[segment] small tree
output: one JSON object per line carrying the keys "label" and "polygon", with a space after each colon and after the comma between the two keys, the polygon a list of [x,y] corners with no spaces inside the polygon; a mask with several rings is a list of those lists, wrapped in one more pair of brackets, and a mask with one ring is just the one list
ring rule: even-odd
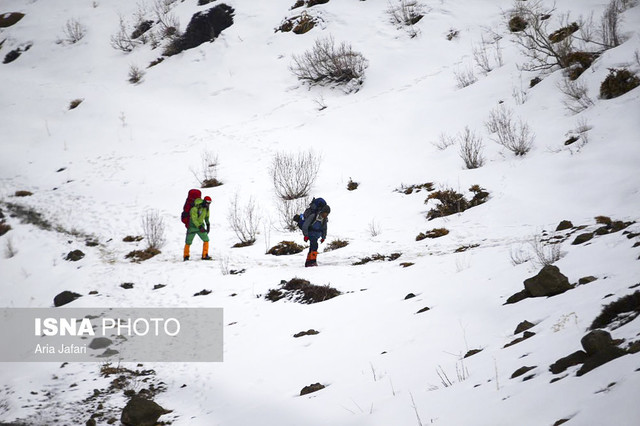
{"label": "small tree", "polygon": [[270,171],[276,194],[281,200],[292,200],[307,197],[316,179],[320,166],[321,158],[312,151],[300,152],[296,155],[281,153],[277,153],[273,158]]}
{"label": "small tree", "polygon": [[330,37],[316,40],[313,48],[300,55],[293,55],[293,62],[289,68],[298,79],[311,84],[350,84],[361,85],[364,78],[364,72],[368,65],[368,61],[358,52],[353,51],[352,46],[344,42],[339,46],[335,45],[334,38]]}
{"label": "small tree", "polygon": [[166,242],[164,232],[165,234],[165,227],[163,219],[160,216],[157,210],[151,210],[146,212],[142,219],[142,224],[143,234],[147,242],[148,249],[159,250],[164,246]]}

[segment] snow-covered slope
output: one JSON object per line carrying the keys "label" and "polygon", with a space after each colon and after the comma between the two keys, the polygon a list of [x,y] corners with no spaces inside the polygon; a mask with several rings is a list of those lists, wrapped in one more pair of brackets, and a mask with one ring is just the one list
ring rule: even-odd
{"label": "snow-covered slope", "polygon": [[[320,22],[305,35],[274,31],[287,18],[300,13],[291,0],[224,1],[235,10],[234,23],[215,40],[146,67],[162,56],[162,46],[139,45],[128,54],[111,46],[121,16],[130,27],[141,10],[149,20],[161,2],[58,0],[4,0],[0,11],[26,14],[16,25],[0,29],[1,57],[15,49],[25,50],[16,61],[0,65],[0,207],[11,230],[0,237],[0,305],[4,307],[50,307],[54,296],[67,289],[83,295],[69,307],[223,307],[225,320],[224,363],[145,363],[166,388],[154,400],[173,412],[160,418],[175,425],[411,425],[551,425],[564,418],[572,425],[635,425],[639,420],[640,355],[629,353],[578,378],[576,365],[557,375],[548,366],[574,352],[603,305],[639,290],[640,274],[638,223],[573,246],[575,236],[599,229],[597,215],[625,222],[638,222],[640,209],[640,88],[612,100],[598,99],[599,86],[613,67],[640,73],[640,7],[632,5],[621,14],[622,45],[604,52],[580,78],[594,104],[576,115],[565,107],[561,69],[543,74],[520,70],[525,59],[504,22],[513,4],[508,1],[423,1],[427,12],[416,25],[416,38],[389,22],[388,1],[333,0],[306,10]],[[99,425],[117,417],[127,400],[122,392],[104,392],[113,378],[100,376],[100,363],[67,364],[1,363],[0,368],[0,423],[19,420],[32,424],[82,424],[97,411]],[[319,268],[303,269],[305,253],[275,257],[264,252],[282,240],[302,241],[301,234],[282,230],[269,169],[275,154],[309,151],[321,158],[320,172],[311,195],[324,197],[332,207],[328,238],[346,240],[349,246],[319,255]],[[289,69],[293,57],[311,48],[316,39],[330,36],[348,43],[368,60],[363,86],[348,95],[339,87],[310,87],[299,82]],[[218,157],[217,176],[225,185],[202,191],[212,197],[211,262],[181,262],[185,231],[178,214],[207,152]],[[504,302],[542,269],[533,248],[553,249],[543,242],[557,236],[562,257],[554,263],[572,284],[589,275],[598,279],[554,297],[529,298],[512,305]],[[477,184],[491,194],[487,202],[462,213],[427,221],[427,190],[404,195],[399,188],[426,182],[470,196],[468,188]],[[518,157],[493,141],[484,124],[500,104],[527,123],[536,137],[531,152]],[[266,292],[295,277],[338,288],[343,295],[314,305],[264,300]],[[141,235],[141,217],[155,209],[165,221],[167,242],[158,256],[133,264],[124,255],[146,244],[122,242],[127,235]],[[249,248],[230,248],[238,241],[226,218],[236,195],[242,205],[253,198],[262,221],[256,243]],[[484,140],[484,166],[466,170],[455,145],[439,150],[443,137],[454,137],[467,127]],[[557,1],[551,29],[569,12],[568,22],[593,15],[596,26],[607,1]],[[223,2],[199,6],[195,0],[168,3],[169,13],[184,31],[193,14]],[[639,339],[640,319],[608,332],[624,346]],[[16,215],[16,204],[40,213],[52,227],[46,231]],[[498,37],[488,48],[493,71],[483,74],[474,61],[474,51]],[[534,324],[534,336],[510,347],[516,326],[526,320]],[[65,42],[65,26],[72,20],[86,27],[86,35],[76,43]],[[399,259],[352,265],[367,256],[402,253]],[[450,230],[444,237],[416,241],[416,236],[437,227]],[[476,83],[459,89],[459,75],[472,69]],[[327,386],[320,391],[299,397],[300,389],[315,382]],[[138,85],[128,81],[133,66],[145,72]],[[522,366],[533,367],[527,380],[510,376]],[[78,263],[63,260],[75,248],[86,255]],[[561,220],[571,220],[573,229],[554,231]],[[293,334],[313,328],[320,334],[295,338]],[[579,141],[567,146],[564,142],[588,128]],[[354,192],[346,189],[351,179],[361,184]],[[210,295],[194,297],[202,289],[213,290]],[[18,197],[15,191],[30,191],[32,196]],[[531,78],[545,77],[530,89]],[[463,359],[473,348],[483,351]],[[197,238],[191,251],[200,253]]]}

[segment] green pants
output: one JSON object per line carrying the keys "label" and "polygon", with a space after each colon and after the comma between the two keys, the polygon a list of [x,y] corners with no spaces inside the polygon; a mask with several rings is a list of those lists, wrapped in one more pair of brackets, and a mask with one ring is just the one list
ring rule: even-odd
{"label": "green pants", "polygon": [[195,230],[189,230],[186,235],[186,237],[185,244],[190,245],[191,245],[196,235],[198,235],[203,242],[209,242],[209,238],[207,233],[206,232],[202,232]]}

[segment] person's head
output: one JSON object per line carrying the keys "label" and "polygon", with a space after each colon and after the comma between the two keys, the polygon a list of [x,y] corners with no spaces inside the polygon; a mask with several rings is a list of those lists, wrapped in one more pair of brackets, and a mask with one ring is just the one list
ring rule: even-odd
{"label": "person's head", "polygon": [[207,196],[205,196],[203,200],[203,206],[208,208],[210,205],[212,200],[211,197]]}
{"label": "person's head", "polygon": [[321,217],[326,218],[329,214],[331,211],[329,205],[324,205],[320,211],[320,213]]}

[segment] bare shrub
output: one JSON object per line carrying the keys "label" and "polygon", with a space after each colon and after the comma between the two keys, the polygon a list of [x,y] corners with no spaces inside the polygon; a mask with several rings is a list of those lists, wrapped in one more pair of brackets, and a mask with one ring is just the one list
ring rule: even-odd
{"label": "bare shrub", "polygon": [[563,78],[558,84],[558,88],[565,96],[563,103],[568,110],[576,114],[594,105],[593,100],[588,95],[588,91],[585,84],[578,80],[572,80],[568,78]]}
{"label": "bare shrub", "polygon": [[549,243],[548,241],[544,241],[538,234],[531,239],[530,245],[533,252],[532,261],[539,267],[551,265],[561,259],[563,255],[560,244],[556,243]]}
{"label": "bare shrub", "polygon": [[402,28],[405,28],[412,38],[417,36],[419,31],[413,26],[423,18],[426,12],[426,6],[417,0],[400,0],[397,4],[390,3],[387,12],[390,17],[392,23]]}
{"label": "bare shrub", "polygon": [[148,249],[159,250],[166,244],[165,235],[165,225],[163,220],[157,210],[151,210],[146,212],[141,221],[142,225],[143,234],[147,242]]}
{"label": "bare shrub", "polygon": [[490,113],[490,118],[485,124],[488,130],[496,135],[495,141],[503,146],[518,156],[524,155],[531,150],[535,137],[528,125],[520,119],[516,121],[513,117],[512,111],[501,105]]}
{"label": "bare shrub", "polygon": [[529,252],[525,250],[520,247],[516,249],[512,247],[510,250],[510,255],[511,265],[516,266],[525,263],[531,260],[531,256]]}
{"label": "bare shrub", "polygon": [[618,0],[611,0],[607,6],[601,18],[600,25],[600,32],[602,43],[605,47],[612,48],[621,44],[622,38],[619,32],[620,21],[621,21],[620,13],[623,9],[622,3]]}
{"label": "bare shrub", "polygon": [[13,242],[12,238],[7,238],[5,242],[5,248],[4,253],[6,258],[10,258],[14,257],[17,253],[18,252]]}
{"label": "bare shrub", "polygon": [[[573,37],[571,33],[563,38],[555,31],[556,37],[552,39],[548,30],[548,26],[550,22],[550,17],[554,15],[555,6],[550,8],[545,7],[542,0],[526,1],[519,1],[515,0],[513,9],[508,18],[510,27],[515,37],[515,43],[520,47],[523,54],[528,60],[522,67],[526,71],[546,70],[558,66],[563,69],[567,66],[566,57],[572,50]],[[563,20],[568,20],[568,14]],[[517,21],[518,25],[511,25]]]}
{"label": "bare shrub", "polygon": [[379,225],[374,218],[368,225],[368,231],[371,237],[375,237],[379,235],[381,233],[381,229]]}
{"label": "bare shrub", "polygon": [[110,40],[111,46],[115,49],[120,50],[127,53],[132,51],[135,47],[135,43],[133,39],[129,36],[127,26],[124,18],[120,15],[119,22],[119,27],[118,32],[112,35]]}
{"label": "bare shrub", "polygon": [[282,229],[289,231],[294,231],[298,228],[296,223],[292,219],[294,215],[302,213],[310,203],[308,197],[299,198],[291,200],[287,200],[280,198],[277,199],[277,204],[278,216]]}
{"label": "bare shrub", "polygon": [[473,70],[473,67],[467,65],[465,68],[457,68],[454,72],[454,76],[457,83],[457,87],[461,89],[469,86],[476,82],[477,78]]}
{"label": "bare shrub", "polygon": [[76,19],[72,18],[67,21],[63,29],[65,37],[65,41],[70,44],[74,44],[80,41],[85,36],[87,32],[87,28],[83,25]]}
{"label": "bare shrub", "polygon": [[192,168],[191,171],[194,176],[199,183],[201,188],[211,188],[219,186],[223,184],[218,178],[218,171],[219,163],[217,154],[214,153],[208,150],[204,150],[201,154],[201,161],[200,168],[196,170]]}
{"label": "bare shrub", "polygon": [[438,141],[432,143],[433,146],[440,150],[444,150],[448,148],[450,146],[455,145],[456,141],[455,137],[450,136],[444,133],[440,133]]}
{"label": "bare shrub", "polygon": [[271,162],[270,173],[276,194],[281,200],[294,200],[308,196],[317,177],[321,161],[320,156],[316,155],[312,150],[305,152],[300,152],[296,155],[292,154],[280,153],[275,154]]}
{"label": "bare shrub", "polygon": [[353,51],[352,46],[344,42],[337,47],[332,36],[327,38],[317,39],[312,49],[305,52],[301,55],[293,55],[293,62],[289,68],[299,80],[312,84],[333,84],[349,85],[348,91],[357,90],[357,86],[362,85],[364,78],[364,72],[368,65],[368,62],[361,53]]}
{"label": "bare shrub", "polygon": [[460,156],[463,160],[467,169],[475,169],[481,167],[484,163],[484,158],[482,154],[484,147],[481,137],[478,136],[467,127],[465,127],[464,131],[458,135],[459,153]]}
{"label": "bare shrub", "polygon": [[[482,35],[480,44],[473,47],[473,56],[475,64],[482,70],[483,74],[487,74],[494,69],[493,61],[498,67],[503,65],[502,49],[500,45],[500,36],[494,35],[493,41],[486,40],[484,35]],[[494,51],[491,53],[491,48]]]}
{"label": "bare shrub", "polygon": [[245,205],[241,206],[239,202],[239,196],[236,194],[229,208],[228,217],[228,221],[230,226],[240,241],[239,246],[249,246],[256,242],[256,237],[261,221],[256,204],[253,198],[249,198],[248,202]]}

